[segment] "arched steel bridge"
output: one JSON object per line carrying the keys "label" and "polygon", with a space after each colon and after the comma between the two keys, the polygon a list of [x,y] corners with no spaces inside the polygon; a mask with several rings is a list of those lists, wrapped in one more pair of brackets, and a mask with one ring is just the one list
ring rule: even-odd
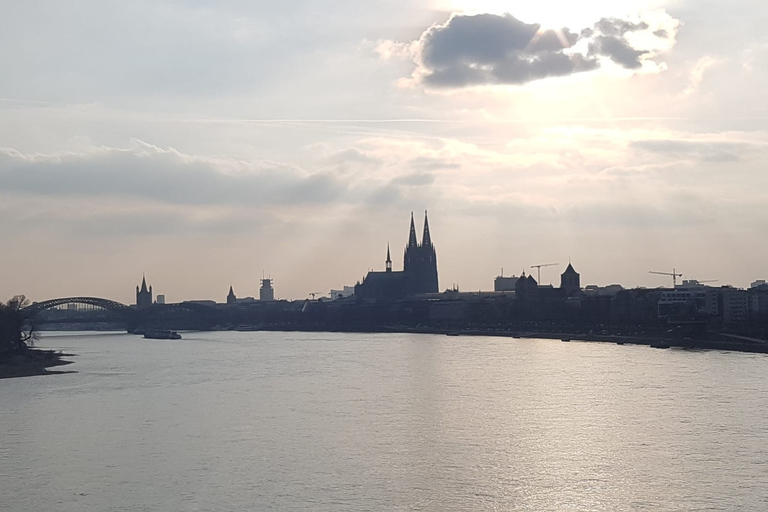
{"label": "arched steel bridge", "polygon": [[[69,297],[48,300],[34,303],[21,310],[31,315],[37,314],[41,311],[58,307],[67,304],[79,304],[95,306],[103,309],[120,313],[128,313],[134,311],[139,311],[143,308],[136,308],[136,306],[130,306],[113,300],[93,297]],[[206,312],[215,309],[213,305],[190,302],[182,302],[180,303],[158,304],[153,304],[147,308],[152,309],[159,307],[167,307],[180,308],[198,312]]]}
{"label": "arched steel bridge", "polygon": [[34,303],[22,309],[28,316],[33,316],[42,311],[67,304],[78,304],[89,305],[122,314],[127,314],[134,309],[130,306],[109,299],[90,297],[70,297],[66,298],[58,298]]}
{"label": "arched steel bridge", "polygon": [[[187,302],[167,304],[154,304],[139,308],[134,305],[130,306],[113,300],[94,297],[66,297],[37,302],[26,307],[21,310],[30,322],[46,321],[39,316],[43,311],[50,310],[66,305],[75,304],[89,306],[102,309],[110,312],[120,321],[124,321],[129,331],[148,325],[162,326],[169,322],[173,322],[172,316],[178,316],[181,311],[185,311],[193,316],[193,321],[188,317],[181,325],[196,325],[203,321],[214,325],[217,309],[215,305],[195,302]],[[92,319],[69,318],[68,321],[81,321],[86,323]],[[51,319],[51,323],[55,323],[60,319]]]}

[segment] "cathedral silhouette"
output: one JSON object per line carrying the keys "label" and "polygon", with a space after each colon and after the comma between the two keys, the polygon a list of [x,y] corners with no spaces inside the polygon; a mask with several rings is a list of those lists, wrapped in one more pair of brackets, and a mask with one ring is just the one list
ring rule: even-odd
{"label": "cathedral silhouette", "polygon": [[363,280],[355,285],[355,296],[364,299],[400,299],[408,296],[429,293],[435,293],[439,292],[436,253],[430,234],[427,213],[425,210],[424,226],[421,243],[417,239],[413,213],[411,215],[409,239],[404,254],[404,263],[402,271],[393,271],[389,245],[387,246],[386,271],[370,271]]}

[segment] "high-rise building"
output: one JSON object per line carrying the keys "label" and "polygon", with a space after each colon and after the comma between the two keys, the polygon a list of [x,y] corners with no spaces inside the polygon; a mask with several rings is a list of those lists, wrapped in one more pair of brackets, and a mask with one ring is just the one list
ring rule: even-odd
{"label": "high-rise building", "polygon": [[497,276],[494,280],[494,292],[507,292],[515,290],[515,286],[519,278],[518,276],[503,276],[503,272],[502,275]]}
{"label": "high-rise building", "polygon": [[259,301],[274,301],[274,291],[271,278],[262,278],[261,281],[261,286],[259,292]]}

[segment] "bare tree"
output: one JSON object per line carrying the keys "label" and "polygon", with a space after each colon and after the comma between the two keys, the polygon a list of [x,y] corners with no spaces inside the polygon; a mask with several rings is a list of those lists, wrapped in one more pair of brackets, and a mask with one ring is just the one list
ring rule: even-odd
{"label": "bare tree", "polygon": [[0,302],[0,352],[19,352],[33,345],[36,340],[36,333],[33,328],[30,320],[24,312],[23,308],[30,304],[24,295],[16,295],[4,304]]}

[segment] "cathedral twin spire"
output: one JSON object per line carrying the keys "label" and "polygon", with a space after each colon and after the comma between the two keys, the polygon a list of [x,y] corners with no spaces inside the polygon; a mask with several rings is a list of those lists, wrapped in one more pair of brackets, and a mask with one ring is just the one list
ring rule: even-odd
{"label": "cathedral twin spire", "polygon": [[429,246],[432,244],[429,229],[428,219],[427,215],[427,211],[425,209],[424,230],[423,228],[422,243],[420,244],[418,243],[415,226],[413,212],[411,212],[410,232],[409,237],[408,248],[423,246]]}
{"label": "cathedral twin spire", "polygon": [[425,210],[424,228],[423,230],[422,241],[422,245],[425,246],[430,246],[431,244],[431,240],[427,215],[427,211]]}
{"label": "cathedral twin spire", "polygon": [[403,270],[409,278],[410,293],[434,293],[438,292],[437,258],[435,248],[432,243],[427,214],[425,210],[424,225],[421,242],[419,245],[416,235],[413,213],[411,215],[411,220],[409,244],[405,249]]}
{"label": "cathedral twin spire", "polygon": [[413,214],[413,212],[411,212],[410,230],[408,246],[409,248],[418,246],[418,242],[416,232]]}
{"label": "cathedral twin spire", "polygon": [[437,293],[439,289],[436,251],[432,242],[427,213],[425,210],[423,235],[420,243],[417,235],[413,211],[411,217],[409,237],[403,256],[403,270],[395,272],[392,268],[391,246],[387,243],[386,272],[369,272],[365,279],[355,287],[355,295],[365,298],[399,299],[407,296],[430,293]]}
{"label": "cathedral twin spire", "polygon": [[[408,244],[405,251],[406,255],[406,260],[408,259],[407,252],[412,249],[429,248],[433,249],[429,227],[427,211],[425,209],[424,225],[421,244],[419,243],[416,231],[413,211],[411,213],[410,228]],[[391,273],[392,265],[389,242],[387,248],[386,271]]]}

